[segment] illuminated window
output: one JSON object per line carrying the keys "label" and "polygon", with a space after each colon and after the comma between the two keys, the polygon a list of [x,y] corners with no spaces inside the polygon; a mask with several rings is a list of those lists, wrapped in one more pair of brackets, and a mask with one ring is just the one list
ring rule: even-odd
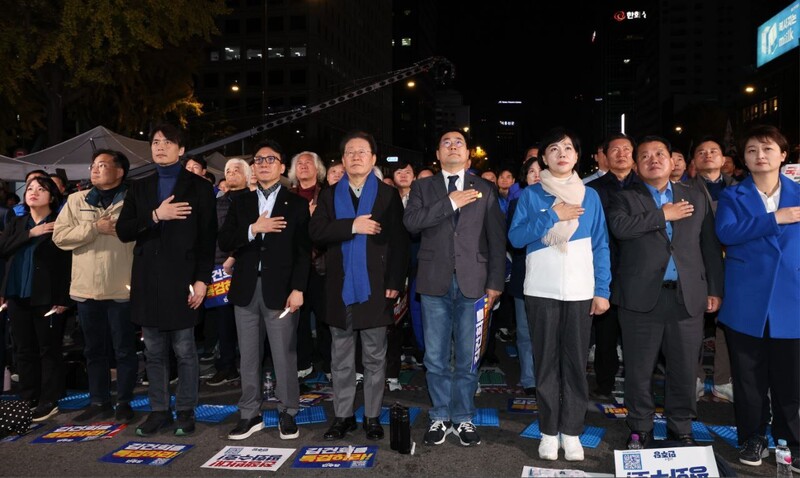
{"label": "illuminated window", "polygon": [[290,47],[289,52],[290,50],[290,56],[291,58],[295,58],[306,57],[307,52],[307,48],[304,46],[300,47]]}
{"label": "illuminated window", "polygon": [[238,47],[224,47],[225,55],[224,59],[227,60],[236,60],[240,59],[240,48]]}
{"label": "illuminated window", "polygon": [[411,38],[407,37],[405,37],[401,39],[401,46],[411,46]]}
{"label": "illuminated window", "polygon": [[262,52],[260,48],[254,47],[250,47],[246,49],[246,57],[248,60],[257,59],[261,59],[262,57]]}
{"label": "illuminated window", "polygon": [[267,49],[267,57],[271,59],[282,58],[284,58],[285,54],[285,49],[282,47],[271,47]]}

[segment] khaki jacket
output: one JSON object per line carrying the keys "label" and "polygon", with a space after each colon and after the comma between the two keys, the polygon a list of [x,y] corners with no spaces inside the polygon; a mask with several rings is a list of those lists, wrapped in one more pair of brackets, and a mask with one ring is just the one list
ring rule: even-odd
{"label": "khaki jacket", "polygon": [[117,220],[122,208],[127,188],[117,193],[108,209],[103,209],[99,204],[99,198],[93,187],[91,190],[72,193],[56,219],[53,235],[53,241],[60,249],[73,252],[70,294],[74,299],[115,300],[130,300],[130,282],[134,243],[123,243],[116,236],[99,234],[95,224],[100,217],[110,216]]}

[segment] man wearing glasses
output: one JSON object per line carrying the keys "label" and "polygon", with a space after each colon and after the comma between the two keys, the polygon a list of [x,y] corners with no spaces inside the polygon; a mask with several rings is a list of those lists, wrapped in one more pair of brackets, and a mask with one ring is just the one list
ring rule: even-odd
{"label": "man wearing glasses", "polygon": [[[84,338],[90,394],[90,407],[73,419],[78,422],[107,420],[113,418],[118,422],[128,423],[135,417],[131,405],[138,369],[138,360],[135,347],[136,334],[130,312],[130,281],[134,244],[122,243],[117,237],[115,227],[128,189],[124,181],[130,167],[128,158],[118,151],[102,149],[94,153],[90,169],[91,189],[72,194],[56,220],[53,233],[53,242],[61,249],[73,252],[70,297],[76,301]],[[111,396],[112,350],[116,361],[117,377],[116,413]]]}
{"label": "man wearing glasses", "polygon": [[408,264],[409,237],[402,223],[403,205],[396,191],[377,179],[373,171],[376,161],[376,144],[372,135],[356,130],[346,135],[341,143],[342,158],[346,174],[335,186],[322,191],[310,225],[310,234],[316,245],[327,247],[326,257],[327,313],[325,319],[330,326],[332,339],[331,368],[333,382],[335,419],[323,438],[329,440],[341,439],[357,428],[354,409],[356,395],[355,354],[357,337],[361,338],[364,373],[364,415],[363,426],[367,439],[378,440],[385,436],[379,420],[385,384],[387,340],[387,326],[393,323],[393,305],[404,285]]}
{"label": "man wearing glasses", "polygon": [[281,185],[280,178],[285,169],[281,147],[275,141],[267,140],[258,145],[252,162],[257,182],[257,190],[244,193],[233,201],[219,233],[219,247],[236,259],[227,300],[233,305],[240,352],[241,396],[239,402],[240,420],[227,437],[232,440],[243,440],[264,428],[261,414],[262,394],[261,385],[264,339],[268,336],[275,371],[279,416],[278,424],[280,438],[286,440],[300,437],[295,417],[299,409],[299,384],[297,378],[297,339],[298,311],[303,304],[310,266],[311,248],[308,232],[309,210],[307,202]]}
{"label": "man wearing glasses", "polygon": [[[418,253],[417,290],[421,295],[427,381],[433,407],[429,410],[430,426],[424,437],[425,445],[441,445],[449,433],[457,434],[463,446],[480,445],[480,438],[472,421],[475,411],[474,396],[478,383],[477,367],[472,366],[476,339],[475,301],[487,294],[489,311],[504,287],[505,269],[506,226],[495,189],[489,182],[466,173],[470,153],[464,135],[459,129],[450,129],[441,134],[436,155],[443,169],[440,174],[413,182],[403,221],[411,234],[421,234],[421,245]],[[451,356],[455,353],[455,363],[451,371]]]}
{"label": "man wearing glasses", "polygon": [[179,128],[169,124],[155,126],[151,138],[151,153],[157,172],[131,184],[116,225],[116,232],[121,242],[134,242],[131,282],[131,314],[133,322],[142,326],[142,334],[146,351],[146,369],[149,382],[148,394],[152,413],[135,429],[138,436],[150,436],[174,423],[170,406],[169,377],[169,347],[173,349],[176,355],[179,382],[176,393],[177,422],[174,431],[177,436],[192,434],[195,429],[194,410],[198,402],[199,363],[194,338],[194,328],[198,321],[198,310],[205,298],[207,285],[210,281],[214,260],[217,225],[214,194],[210,183],[186,170],[179,160],[185,149]]}

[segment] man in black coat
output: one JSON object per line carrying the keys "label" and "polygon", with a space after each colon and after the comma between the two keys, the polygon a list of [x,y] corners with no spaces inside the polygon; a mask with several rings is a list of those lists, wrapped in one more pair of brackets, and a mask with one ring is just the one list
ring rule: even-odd
{"label": "man in black coat", "polygon": [[311,238],[317,245],[327,247],[326,260],[327,322],[332,328],[331,370],[333,382],[335,419],[323,438],[332,440],[343,438],[347,432],[355,430],[356,423],[353,411],[356,391],[355,368],[356,334],[361,337],[364,372],[364,428],[369,439],[382,439],[384,433],[379,421],[384,390],[387,342],[387,326],[393,323],[393,304],[404,286],[408,265],[409,236],[402,223],[403,207],[398,192],[377,179],[372,171],[377,159],[375,141],[371,134],[358,131],[347,134],[341,143],[343,162],[347,174],[335,186],[320,193],[318,204],[310,223]]}
{"label": "man in black coat", "polygon": [[191,434],[195,427],[194,410],[198,400],[199,365],[194,338],[194,328],[198,319],[198,308],[202,305],[213,267],[217,226],[214,195],[210,182],[187,171],[179,161],[184,149],[181,133],[175,126],[164,124],[155,127],[151,135],[151,150],[157,172],[132,184],[115,228],[119,239],[125,242],[135,242],[131,281],[131,314],[133,322],[142,326],[142,333],[146,349],[146,369],[150,383],[148,393],[152,412],[136,431],[139,436],[151,435],[173,423],[169,402],[169,349],[171,345],[177,358],[179,382],[176,394],[177,421],[175,435]]}
{"label": "man in black coat", "polygon": [[240,419],[236,426],[228,435],[229,439],[242,441],[263,428],[260,410],[262,400],[261,391],[262,363],[265,335],[268,335],[277,384],[276,397],[279,401],[279,435],[281,439],[294,439],[300,435],[294,418],[299,409],[299,386],[297,378],[297,327],[299,316],[297,312],[303,304],[310,265],[311,246],[308,231],[309,212],[307,202],[280,185],[280,178],[285,169],[284,156],[280,147],[276,142],[268,140],[258,145],[253,159],[255,176],[258,182],[257,190],[245,193],[233,201],[219,234],[219,248],[233,255],[235,263],[228,299],[234,306],[241,364],[242,394],[239,401]]}

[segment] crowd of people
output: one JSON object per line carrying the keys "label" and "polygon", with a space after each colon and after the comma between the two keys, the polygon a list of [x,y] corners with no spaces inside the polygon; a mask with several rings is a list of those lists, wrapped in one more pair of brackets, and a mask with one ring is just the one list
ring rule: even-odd
{"label": "crowd of people", "polygon": [[[630,436],[619,448],[638,449],[652,445],[654,422],[653,371],[663,366],[668,440],[694,446],[691,424],[697,417],[697,401],[705,392],[702,346],[707,324],[715,330],[713,395],[734,403],[740,462],[757,467],[767,455],[767,426],[775,439],[786,439],[800,472],[800,186],[779,172],[790,148],[784,135],[772,126],[755,126],[742,139],[743,169],[726,160],[721,141],[704,136],[688,151],[678,151],[664,137],[613,134],[594,149],[597,171],[584,179],[576,173],[582,146],[574,132],[556,127],[526,152],[521,170],[477,171],[471,168],[467,134],[457,128],[442,132],[435,147],[439,173],[401,162],[385,177],[378,167],[376,138],[364,131],[349,132],[340,143],[341,160],[327,166],[312,150],[289,157],[274,139],[256,145],[252,157],[228,159],[221,182],[215,186],[202,156],[185,157],[181,130],[162,123],[149,136],[156,173],[129,183],[129,162],[122,152],[99,149],[91,159],[91,187],[62,198],[63,186],[41,170],[28,174],[23,202],[6,213],[0,238],[0,255],[7,263],[2,298],[7,304],[20,397],[32,408],[34,422],[56,415],[64,383],[62,343],[66,310],[75,305],[84,340],[91,405],[74,418],[79,422],[109,418],[128,423],[136,418],[130,404],[139,368],[135,342],[141,330],[151,412],[135,428],[140,437],[171,429],[177,435],[193,434],[200,379],[196,327],[201,318],[216,329],[216,374],[205,382],[211,387],[240,381],[239,419],[226,438],[241,441],[262,430],[262,380],[269,355],[276,382],[279,437],[286,440],[298,438],[299,384],[319,364],[332,383],[334,417],[323,439],[337,440],[356,430],[355,404],[364,404],[363,430],[369,440],[385,437],[379,418],[386,388],[398,391],[402,345],[412,343],[423,360],[431,406],[423,443],[436,447],[452,433],[464,447],[482,443],[474,421],[480,357],[475,354],[475,301],[483,300],[492,318],[490,339],[517,340],[522,390],[537,399],[542,437],[537,451],[542,460],[584,460],[581,442],[588,400],[611,402],[615,379],[624,362],[624,397]],[[207,298],[210,283],[230,277],[226,300],[212,305]],[[175,418],[170,403],[171,369],[177,370]],[[592,349],[596,379],[590,388],[586,369]],[[495,354],[490,342],[484,360]]]}

